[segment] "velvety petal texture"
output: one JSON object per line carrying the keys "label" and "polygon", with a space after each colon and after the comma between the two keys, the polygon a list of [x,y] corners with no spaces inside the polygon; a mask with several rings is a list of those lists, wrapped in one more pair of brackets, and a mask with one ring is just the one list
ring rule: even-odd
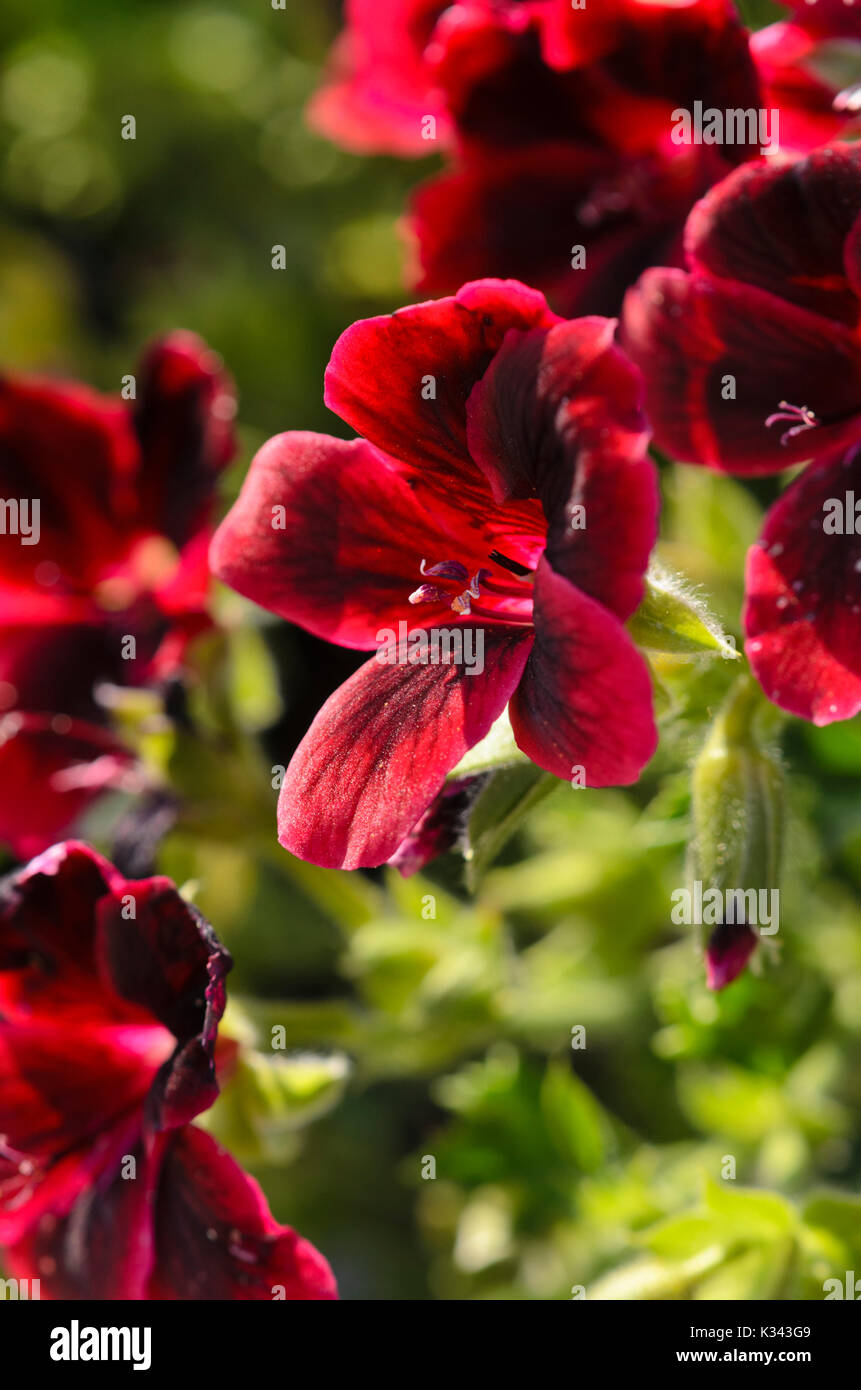
{"label": "velvety petal texture", "polygon": [[782,707],[819,725],[850,718],[861,710],[861,450],[857,449],[815,462],[792,483],[769,512],[761,540],[748,554],[745,613],[746,651],[754,671],[769,697]]}

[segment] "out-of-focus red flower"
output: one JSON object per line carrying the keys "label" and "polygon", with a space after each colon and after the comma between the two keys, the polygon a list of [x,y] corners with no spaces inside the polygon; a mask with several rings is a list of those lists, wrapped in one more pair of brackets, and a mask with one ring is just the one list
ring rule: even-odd
{"label": "out-of-focus red flower", "polygon": [[[736,164],[760,153],[761,131],[736,143],[675,143],[674,122],[678,111],[759,112],[771,104],[781,105],[779,128],[771,121],[768,138],[803,152],[845,127],[851,113],[829,110],[840,87],[819,76],[815,96],[799,78],[785,42],[775,35],[756,52],[731,0],[606,0],[577,9],[567,0],[464,0],[449,6],[412,0],[390,8],[358,2],[348,7],[348,25],[336,48],[334,71],[311,107],[311,119],[326,135],[351,148],[414,154],[444,150],[452,158],[447,170],[418,189],[408,217],[417,251],[413,278],[418,288],[437,293],[484,275],[514,276],[544,290],[560,313],[616,313],[625,287],[648,265],[681,263],[681,229],[693,203]],[[823,43],[817,31],[807,39],[819,56]]]}
{"label": "out-of-focus red flower", "polygon": [[676,458],[740,474],[774,473],[813,460],[770,510],[762,537],[749,554],[744,620],[750,661],[768,696],[782,708],[820,724],[848,718],[861,709],[861,513],[855,515],[861,491],[861,146],[835,144],[800,161],[753,165],[736,171],[696,206],[687,225],[688,271],[652,268],[627,295],[622,340],[646,375],[648,411],[657,443]]}
{"label": "out-of-focus red flower", "polygon": [[94,690],[102,682],[133,685],[170,675],[179,666],[189,639],[207,625],[207,554],[215,479],[233,453],[234,394],[215,354],[190,333],[174,333],[149,348],[135,376],[135,399],[106,398],[81,385],[8,375],[0,377],[0,717],[14,711],[14,753],[7,736],[0,747],[0,768],[15,772],[0,812],[0,837],[24,857],[50,844],[99,789],[96,779],[79,779],[75,798],[59,794],[51,771],[86,760],[86,741],[105,752]]}
{"label": "out-of-focus red flower", "polygon": [[402,156],[426,155],[430,150],[422,131],[422,120],[430,114],[437,122],[437,138],[445,142],[450,134],[449,125],[424,55],[438,18],[446,8],[445,0],[390,0],[384,5],[377,0],[345,0],[345,28],[332,49],[326,80],[309,105],[309,119],[318,130],[343,147],[361,153],[390,153]]}
{"label": "out-of-focus red flower", "polygon": [[[214,537],[212,567],[232,587],[279,615],[343,646],[378,650],[324,705],[290,763],[279,799],[280,842],[301,857],[331,866],[377,865],[389,859],[418,824],[467,750],[481,740],[507,705],[518,745],[539,766],[568,779],[582,765],[588,786],[632,783],[655,748],[649,672],[622,625],[641,600],[643,572],[655,537],[657,501],[654,471],[647,457],[638,374],[613,342],[614,321],[594,318],[565,322],[549,311],[543,296],[515,282],[484,281],[466,286],[455,296],[355,324],[337,342],[326,376],[326,402],[366,438],[348,441],[299,432],[270,439],[254,460],[240,497]],[[452,647],[430,648],[431,636],[453,630]]]}
{"label": "out-of-focus red flower", "polygon": [[331,1299],[337,1296],[330,1268],[309,1242],[274,1221],[259,1188],[211,1137],[190,1122],[216,1098],[216,1040],[231,960],[206,922],[165,877],[130,882],[85,844],[58,844],[0,884],[0,1231],[4,1263],[13,1277],[39,1280],[43,1299]]}
{"label": "out-of-focus red flower", "polygon": [[771,24],[751,37],[751,49],[761,79],[765,104],[781,109],[781,141],[784,148],[801,154],[861,126],[861,0],[784,0],[794,12],[792,19]]}

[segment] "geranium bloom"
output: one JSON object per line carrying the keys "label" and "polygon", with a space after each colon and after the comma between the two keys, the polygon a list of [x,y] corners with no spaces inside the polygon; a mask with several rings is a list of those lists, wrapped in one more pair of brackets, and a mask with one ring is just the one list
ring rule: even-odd
{"label": "geranium bloom", "polygon": [[550,312],[542,295],[514,282],[483,281],[465,287],[455,296],[355,324],[337,342],[326,376],[326,401],[366,438],[347,441],[303,432],[277,436],[256,455],[238,501],[214,537],[212,567],[229,585],[276,613],[342,646],[378,651],[323,706],[288,767],[278,806],[280,842],[301,857],[331,866],[377,865],[389,859],[420,820],[465,752],[483,738],[507,705],[519,747],[540,766],[566,779],[582,766],[588,786],[635,781],[655,743],[648,669],[622,626],[642,598],[642,576],[656,532],[656,483],[646,452],[638,375],[613,342],[614,322],[595,318],[566,322]]}
{"label": "geranium bloom", "polygon": [[[81,385],[8,375],[0,379],[0,772],[7,793],[0,816],[0,836],[24,857],[50,844],[88,800],[121,773],[124,754],[95,724],[101,715],[93,693],[98,683],[135,684],[172,673],[177,667],[189,638],[206,625],[207,553],[215,478],[232,454],[234,397],[216,356],[191,334],[176,333],[150,347],[136,373],[135,400],[104,397]],[[74,772],[83,763],[97,764],[87,777]]]}
{"label": "geranium bloom", "polygon": [[782,708],[822,724],[849,717],[861,708],[861,507],[856,515],[855,498],[861,499],[861,146],[835,145],[795,163],[761,164],[738,170],[708,195],[692,213],[687,229],[688,270],[648,270],[626,299],[622,339],[646,376],[648,411],[658,444],[678,459],[741,474],[777,473],[794,464],[812,461],[769,511],[761,541],[749,555],[744,619],[749,659],[768,696]]}
{"label": "geranium bloom", "polygon": [[337,1293],[326,1261],[294,1231],[275,1222],[258,1187],[208,1134],[189,1123],[216,1098],[215,1050],[231,959],[200,915],[164,877],[129,882],[87,845],[71,842],[55,846],[0,884],[0,1244],[3,1263],[14,1278],[39,1279],[41,1297],[87,1299],[332,1299]]}
{"label": "geranium bloom", "polygon": [[[417,287],[431,292],[450,291],[463,281],[486,274],[512,275],[542,288],[563,314],[617,312],[624,288],[648,265],[680,263],[683,220],[698,197],[735,165],[761,151],[761,129],[715,143],[675,143],[673,113],[695,109],[749,112],[756,122],[767,103],[747,32],[729,0],[605,0],[575,10],[569,0],[471,0],[449,6],[406,0],[393,7],[358,2],[347,6],[348,27],[337,46],[334,73],[312,105],[310,118],[323,132],[351,148],[413,154],[443,149],[454,155],[450,169],[417,190],[409,219],[418,249]],[[847,112],[823,125],[821,103],[838,91],[819,79],[816,98],[773,75],[789,61],[774,39],[767,53],[768,76],[791,122],[770,120],[768,139],[806,150],[846,122]]]}

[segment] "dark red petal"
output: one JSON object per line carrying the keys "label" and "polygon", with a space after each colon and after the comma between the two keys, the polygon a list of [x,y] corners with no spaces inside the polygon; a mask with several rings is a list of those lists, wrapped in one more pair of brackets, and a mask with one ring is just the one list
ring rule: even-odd
{"label": "dark red petal", "polygon": [[178,331],[153,344],[144,355],[138,373],[134,421],[141,448],[141,470],[136,489],[141,520],[181,547],[206,520],[212,504],[215,478],[235,452],[235,442],[232,423],[236,408],[232,384],[222,369],[221,359],[194,334]]}
{"label": "dark red petal", "polygon": [[296,856],[327,866],[350,868],[383,864],[392,856],[440,791],[446,776],[469,749],[483,737],[505,706],[522,673],[531,642],[531,629],[492,625],[483,629],[462,623],[484,637],[484,672],[470,675],[463,664],[382,664],[374,657],[358,670],[322,707],[288,767],[279,802],[279,840]]}
{"label": "dark red petal", "polygon": [[[645,374],[647,414],[658,445],[677,459],[750,474],[778,471],[826,450],[846,447],[861,436],[861,339],[847,328],[762,291],[736,282],[698,278],[673,270],[656,269],[646,272],[625,299],[621,342]],[[768,427],[765,420],[779,410],[781,401],[812,410],[820,423],[781,443],[793,421]],[[733,377],[736,399],[724,399],[724,377]]]}
{"label": "dark red petal", "polygon": [[545,7],[544,40],[548,61],[558,68],[595,63],[621,91],[655,98],[669,108],[681,106],[690,108],[694,100],[702,100],[704,107],[743,108],[759,106],[756,72],[748,51],[748,36],[730,0],[689,0],[681,5],[672,0],[608,0],[576,10],[565,0],[553,0]]}
{"label": "dark red petal", "polygon": [[18,859],[27,859],[42,852],[61,838],[90,805],[108,790],[123,784],[135,760],[132,754],[104,729],[59,715],[23,714],[16,711],[0,717],[0,784],[4,791],[0,804],[0,842],[9,845]]}
{"label": "dark red petal", "polygon": [[497,501],[538,494],[549,522],[546,554],[555,570],[627,619],[642,598],[642,576],[656,537],[658,500],[655,472],[646,455],[647,437],[641,409],[642,381],[639,373],[614,343],[615,320],[583,318],[545,330],[511,331],[468,402],[468,439],[470,451],[489,479]]}
{"label": "dark red petal", "polygon": [[[767,109],[779,108],[780,148],[785,152],[806,153],[853,130],[858,119],[849,108],[840,109],[838,99],[843,83],[861,70],[861,20],[856,11],[857,51],[854,66],[847,45],[825,43],[802,22],[776,22],[752,35],[750,45],[762,88],[762,105]],[[808,6],[804,6],[812,19],[823,7],[824,0],[815,6]],[[852,13],[840,0],[836,1],[848,16]]]}
{"label": "dark red petal", "polygon": [[[420,565],[458,557],[472,574],[487,560],[487,548],[466,536],[457,497],[440,498],[432,516],[421,508],[408,482],[382,454],[362,440],[345,441],[318,434],[294,432],[270,439],[255,456],[239,497],[214,538],[211,550],[212,570],[230,586],[258,604],[328,640],[361,649],[376,646],[377,632],[409,614],[409,595],[421,583]],[[414,619],[421,624],[426,613],[420,609]]]}
{"label": "dark red petal", "polygon": [[442,93],[461,149],[470,149],[478,159],[492,147],[506,149],[547,140],[580,140],[589,138],[596,105],[593,85],[583,72],[556,71],[546,64],[541,51],[540,10],[547,7],[534,4],[459,4],[449,8],[438,23],[429,55],[433,57],[433,75]]}
{"label": "dark red petal", "polygon": [[422,869],[434,859],[459,845],[466,829],[469,813],[491,774],[479,774],[471,777],[455,778],[447,781],[434,801],[403,841],[388,862],[399,870],[404,877],[408,877]]}
{"label": "dark red petal", "polygon": [[800,306],[855,328],[859,320],[861,280],[854,266],[854,288],[845,259],[847,238],[861,217],[861,146],[835,145],[794,163],[759,162],[738,170],[720,183],[693,209],[686,230],[686,246],[692,270],[753,285]]}
{"label": "dark red petal", "polygon": [[164,1053],[147,1052],[147,1043],[159,1041],[134,1028],[77,1026],[71,1034],[67,1026],[43,1020],[30,1024],[20,1021],[0,1023],[0,1085],[3,1097],[0,1148],[21,1154],[29,1171],[39,1168],[77,1146],[92,1141],[126,1112],[142,1102]]}
{"label": "dark red petal", "polygon": [[126,407],[118,400],[104,398],[82,386],[30,378],[6,376],[0,379],[0,499],[39,500],[39,544],[33,544],[22,534],[0,534],[0,583],[31,589],[46,585],[55,604],[59,595],[71,598],[90,589],[114,561],[119,562],[126,546],[125,532],[137,510],[131,482],[138,460],[137,444]]}
{"label": "dark red petal", "polygon": [[757,935],[744,923],[722,924],[717,925],[711,934],[706,949],[707,987],[716,991],[724,988],[734,980],[745,967],[757,945]]}
{"label": "dark red petal", "polygon": [[805,30],[821,37],[861,37],[861,14],[858,9],[858,0],[782,0],[794,13],[796,23],[802,25]]}
{"label": "dark red petal", "polygon": [[307,1240],[274,1220],[260,1188],[210,1136],[191,1125],[180,1132],[166,1154],[159,1182],[155,1214],[156,1265],[147,1296],[161,1300],[336,1300],[337,1288],[329,1264]]}
{"label": "dark red petal", "polygon": [[94,685],[102,680],[119,685],[123,679],[123,668],[129,665],[122,657],[122,646],[116,631],[107,625],[91,623],[66,623],[56,626],[25,616],[19,622],[17,599],[27,597],[23,590],[13,600],[16,621],[14,626],[0,626],[0,714],[7,711],[55,712],[60,692],[62,696],[62,712],[69,717],[95,721],[104,715],[94,697]]}
{"label": "dark red petal", "polygon": [[[46,1205],[40,1190],[31,1206],[44,1211],[40,1219],[33,1219],[4,1253],[4,1260],[14,1277],[40,1280],[40,1298],[56,1300],[142,1300],[148,1296],[148,1282],[154,1259],[153,1202],[160,1166],[163,1143],[147,1158],[140,1143],[139,1131],[134,1120],[116,1126],[99,1141],[100,1161],[98,1169],[90,1173],[86,1184],[75,1191],[67,1180],[64,1190],[58,1189],[53,1172],[42,1185],[53,1188],[54,1206]],[[83,1160],[78,1177],[87,1172]]]}
{"label": "dark red petal", "polygon": [[[98,937],[96,949],[101,969],[121,997],[155,1019],[176,1038],[177,1048],[162,1068],[148,1100],[147,1119],[157,1129],[179,1126],[212,1104],[218,1092],[214,1056],[217,1028],[226,1004],[225,979],[233,961],[201,914],[181,897],[169,879],[156,877],[123,883],[123,892],[102,899],[97,906]],[[129,918],[129,900],[135,915]]]}
{"label": "dark red petal", "polygon": [[[424,51],[445,3],[438,0],[388,0],[384,7],[376,0],[349,0],[345,8],[347,27],[331,52],[325,83],[309,104],[308,117],[314,127],[337,144],[360,153],[391,153],[403,156],[435,154],[448,139],[449,123],[438,92],[433,89],[431,72],[424,60]],[[424,137],[422,122],[430,114],[437,120],[437,143]]]}
{"label": "dark red petal", "polygon": [[[409,225],[418,245],[418,287],[425,291],[448,291],[489,267],[495,275],[515,277],[541,287],[559,310],[569,316],[584,313],[617,314],[625,287],[648,265],[676,263],[684,219],[703,186],[700,161],[687,152],[672,161],[634,160],[598,148],[556,143],[512,151],[485,153],[422,185],[413,196]],[[572,262],[581,255],[579,248],[585,248],[585,265],[573,269]]]}
{"label": "dark red petal", "polygon": [[535,642],[519,686],[510,703],[511,722],[518,745],[537,765],[564,779],[591,786],[626,785],[635,781],[656,748],[657,736],[652,711],[652,693],[648,667],[619,620],[603,606],[581,592],[542,560],[535,579]]}
{"label": "dark red petal", "polygon": [[[466,443],[466,401],[510,328],[550,327],[558,318],[550,312],[542,295],[516,282],[487,280],[464,286],[456,296],[401,309],[394,314],[357,322],[337,340],[326,375],[326,403],[360,433],[388,454],[419,469],[429,470],[442,486],[472,488],[477,472],[468,455]],[[426,394],[433,388],[435,398],[423,399],[422,389],[431,378]]]}
{"label": "dark red petal", "polygon": [[[754,671],[769,698],[780,707],[820,725],[851,717],[861,710],[861,451],[830,457],[804,471],[781,496],[768,514],[761,541],[748,554],[745,615],[746,650]],[[836,516],[845,533],[827,533],[823,524],[833,525]],[[832,499],[840,503],[840,512],[828,502]]]}
{"label": "dark red petal", "polygon": [[52,1021],[70,1031],[82,1026],[136,1025],[152,1021],[147,1016],[128,1006],[99,972],[95,954],[96,905],[109,894],[122,894],[125,881],[110,864],[87,845],[71,841],[54,846],[19,870],[0,880],[0,1012],[8,1021]]}

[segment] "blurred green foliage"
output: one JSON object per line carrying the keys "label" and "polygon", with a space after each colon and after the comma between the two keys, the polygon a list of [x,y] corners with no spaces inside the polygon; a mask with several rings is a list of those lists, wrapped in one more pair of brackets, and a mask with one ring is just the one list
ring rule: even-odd
{"label": "blurred green foliage", "polygon": [[[662,746],[639,786],[624,792],[532,787],[517,768],[504,791],[532,807],[503,846],[477,826],[470,893],[461,859],[451,854],[421,878],[327,872],[291,859],[275,843],[276,753],[266,736],[301,696],[310,672],[281,652],[273,624],[224,591],[216,598],[222,631],[197,647],[186,723],[159,718],[155,695],[127,698],[114,715],[159,781],[181,796],[179,821],[161,845],[157,866],[183,884],[236,956],[226,1031],[240,1043],[238,1066],[206,1123],[258,1172],[277,1215],[299,1227],[331,1258],[345,1298],[570,1298],[582,1287],[590,1297],[823,1297],[823,1283],[861,1262],[861,990],[860,722],[817,730],[791,721],[784,733],[787,836],[779,945],[761,947],[754,967],[718,997],[705,990],[699,940],[670,922],[670,893],[683,883],[691,830],[690,767],[741,663],[685,650],[653,656]],[[263,0],[180,5],[152,0],[6,0],[0,20],[4,57],[0,86],[0,337],[5,366],[61,371],[114,390],[147,336],[178,325],[199,331],[223,356],[239,382],[244,450],[224,489],[227,504],[258,441],[285,427],[342,429],[322,406],[322,373],[333,341],[350,321],[404,301],[397,217],[422,166],[352,158],[307,131],[301,113],[337,24],[336,6],[304,2],[276,12]],[[685,575],[738,646],[744,557],[775,487],[665,465],[660,563]],[[118,804],[99,806],[87,833],[109,851]],[[123,115],[136,116],[137,140],[120,140]],[[286,246],[286,271],[271,270],[271,246]]]}

